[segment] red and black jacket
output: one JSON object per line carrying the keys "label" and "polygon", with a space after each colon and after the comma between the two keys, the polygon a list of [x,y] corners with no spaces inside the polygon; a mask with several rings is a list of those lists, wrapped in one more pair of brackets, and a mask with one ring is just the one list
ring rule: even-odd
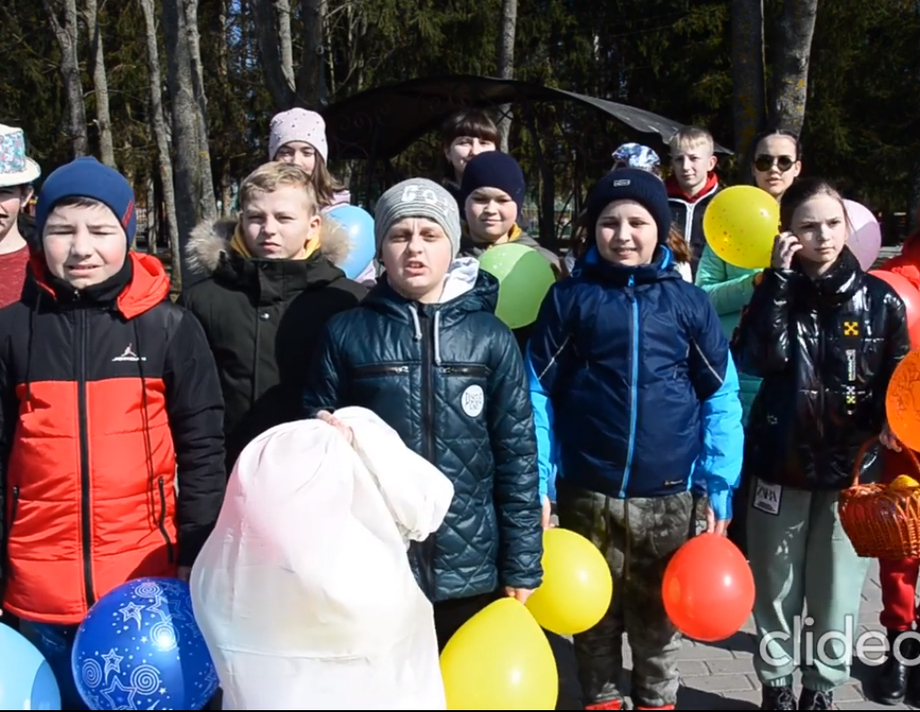
{"label": "red and black jacket", "polygon": [[22,300],[0,311],[0,468],[5,559],[3,608],[25,619],[58,624],[78,624],[98,598],[126,581],[143,576],[174,576],[178,565],[191,565],[217,519],[225,486],[222,397],[215,364],[201,326],[192,315],[168,300],[169,280],[159,260],[132,252],[120,273],[98,286],[76,293],[50,277],[39,254],[30,263],[30,281]]}

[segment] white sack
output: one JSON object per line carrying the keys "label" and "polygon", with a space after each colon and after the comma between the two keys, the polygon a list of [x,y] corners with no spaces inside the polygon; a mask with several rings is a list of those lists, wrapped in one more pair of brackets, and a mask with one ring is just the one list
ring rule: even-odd
{"label": "white sack", "polygon": [[453,485],[439,470],[405,447],[397,433],[368,409],[348,408],[336,411],[336,417],[355,431],[354,450],[335,428],[318,420],[304,420],[275,427],[248,444],[234,468],[218,523],[194,565],[190,585],[196,617],[215,662],[227,710],[445,710],[446,706],[431,604],[416,583],[407,558],[408,539],[422,541],[439,527],[453,497]]}

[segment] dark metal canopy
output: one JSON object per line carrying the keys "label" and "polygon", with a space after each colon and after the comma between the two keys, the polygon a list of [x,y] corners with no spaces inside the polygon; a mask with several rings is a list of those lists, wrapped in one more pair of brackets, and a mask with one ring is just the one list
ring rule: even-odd
{"label": "dark metal canopy", "polygon": [[[366,90],[327,107],[322,113],[327,125],[327,133],[332,158],[343,159],[393,158],[430,131],[437,129],[456,111],[477,107],[483,108],[526,102],[573,102],[594,109],[620,121],[638,132],[658,134],[665,143],[684,125],[645,110],[614,102],[528,82],[477,76],[455,75],[451,76],[419,78],[402,83]],[[727,155],[733,152],[717,144],[716,151]]]}

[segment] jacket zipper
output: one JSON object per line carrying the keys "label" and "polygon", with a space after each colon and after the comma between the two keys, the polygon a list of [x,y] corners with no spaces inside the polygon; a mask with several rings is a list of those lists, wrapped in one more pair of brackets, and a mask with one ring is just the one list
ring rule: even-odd
{"label": "jacket zipper", "polygon": [[12,575],[12,570],[9,564],[10,560],[8,552],[9,541],[13,526],[16,520],[20,494],[19,486],[12,487],[12,501],[10,511],[10,518],[6,525],[6,532],[4,552],[6,565],[4,569],[4,575],[8,580]]}
{"label": "jacket zipper", "polygon": [[86,386],[87,322],[86,309],[77,309],[78,350],[77,356],[79,432],[80,451],[81,515],[81,529],[85,595],[88,607],[92,607],[95,603],[92,569],[91,528],[91,514],[90,467],[88,450]]}
{"label": "jacket zipper", "polygon": [[174,556],[173,545],[169,538],[165,523],[167,511],[164,478],[159,476],[158,483],[158,487],[161,505],[160,510],[160,515],[158,523],[158,528],[166,543],[167,549],[168,560],[170,564],[174,564]]}
{"label": "jacket zipper", "polygon": [[629,438],[626,461],[618,498],[625,498],[633,462],[635,445],[635,433],[637,418],[639,346],[639,314],[637,298],[634,291],[634,276],[630,276],[626,292],[631,304],[632,317],[630,328],[630,356],[631,360],[630,391],[630,415]]}
{"label": "jacket zipper", "polygon": [[[434,427],[432,410],[433,388],[432,347],[431,319],[425,311],[420,316],[420,326],[422,334],[422,421],[424,456],[427,461],[434,466]],[[434,560],[436,533],[432,533],[424,542],[424,565],[426,570],[423,574],[427,580],[430,588],[429,597],[434,600],[436,589],[434,566]]]}
{"label": "jacket zipper", "polygon": [[487,374],[487,369],[482,366],[469,366],[455,365],[453,366],[447,366],[443,368],[445,375],[458,375],[476,377],[485,377]]}

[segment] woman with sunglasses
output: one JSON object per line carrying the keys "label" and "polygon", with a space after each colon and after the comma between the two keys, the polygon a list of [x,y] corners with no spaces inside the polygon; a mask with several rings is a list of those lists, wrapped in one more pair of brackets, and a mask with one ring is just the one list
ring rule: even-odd
{"label": "woman with sunglasses", "polygon": [[[695,283],[709,295],[718,314],[726,337],[730,340],[738,324],[743,308],[748,304],[761,277],[762,270],[743,269],[727,263],[716,255],[708,245],[704,249],[697,271]],[[801,172],[801,146],[797,135],[781,130],[768,130],[755,137],[752,168],[755,184],[779,201]],[[743,479],[735,493],[733,505],[734,518],[729,528],[728,536],[742,551],[746,553],[746,516],[748,493],[747,481]],[[760,387],[760,379],[739,372],[740,390],[743,409],[743,423],[747,425],[750,408]]]}

